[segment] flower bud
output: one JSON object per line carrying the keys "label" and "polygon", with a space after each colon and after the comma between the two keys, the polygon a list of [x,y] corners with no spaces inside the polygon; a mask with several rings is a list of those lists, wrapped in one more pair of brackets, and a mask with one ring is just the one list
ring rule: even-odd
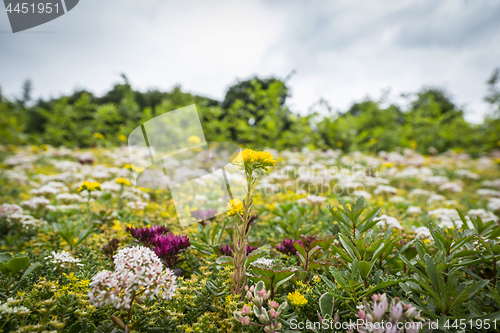
{"label": "flower bud", "polygon": [[252,311],[250,307],[249,307],[245,304],[241,310],[241,313],[244,315],[249,315]]}

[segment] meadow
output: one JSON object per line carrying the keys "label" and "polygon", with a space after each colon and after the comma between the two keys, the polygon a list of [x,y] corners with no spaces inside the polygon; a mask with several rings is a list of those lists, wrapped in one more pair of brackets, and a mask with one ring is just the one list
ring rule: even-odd
{"label": "meadow", "polygon": [[[43,144],[34,146],[2,145],[0,151],[0,332],[322,332],[346,331],[353,332],[496,332],[500,326],[499,214],[500,210],[500,155],[492,152],[473,157],[463,151],[421,153],[409,148],[386,151],[343,151],[339,149],[291,149],[244,152],[243,169],[249,180],[245,202],[228,202],[228,212],[185,227],[180,226],[170,192],[166,189],[151,190],[135,186],[126,146],[65,149]],[[197,199],[207,208],[212,198],[201,194]],[[203,210],[197,209],[193,216],[202,216]]]}

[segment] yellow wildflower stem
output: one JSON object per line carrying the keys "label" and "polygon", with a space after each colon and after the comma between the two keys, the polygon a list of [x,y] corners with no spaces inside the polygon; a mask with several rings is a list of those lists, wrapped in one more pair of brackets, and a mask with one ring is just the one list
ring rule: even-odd
{"label": "yellow wildflower stem", "polygon": [[235,270],[231,278],[232,284],[232,294],[235,295],[239,294],[243,297],[244,288],[246,284],[246,270],[245,266],[246,254],[246,246],[248,242],[248,235],[251,227],[248,225],[251,215],[253,203],[253,198],[251,193],[251,189],[253,184],[252,172],[251,170],[246,172],[247,180],[247,194],[245,199],[243,202],[243,215],[237,214],[236,222],[239,219],[242,223],[235,223],[233,242],[234,253],[233,262]]}

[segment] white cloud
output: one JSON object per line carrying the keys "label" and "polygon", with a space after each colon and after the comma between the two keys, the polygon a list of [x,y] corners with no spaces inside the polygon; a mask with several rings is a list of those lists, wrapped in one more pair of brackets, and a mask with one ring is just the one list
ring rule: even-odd
{"label": "white cloud", "polygon": [[[119,79],[119,73],[125,72],[136,89],[155,87],[166,90],[177,84],[190,91],[219,99],[223,98],[226,88],[238,78],[246,78],[252,75],[276,75],[283,78],[294,69],[298,72],[288,83],[294,92],[290,103],[296,111],[303,112],[321,97],[327,99],[335,108],[346,109],[351,103],[368,95],[378,99],[383,89],[392,88],[392,98],[402,92],[414,92],[427,84],[447,87],[460,105],[466,104],[470,120],[479,121],[488,108],[482,99],[486,92],[485,82],[495,66],[500,66],[500,21],[496,19],[500,13],[500,3],[494,0],[477,2],[449,0],[441,2],[428,1],[317,1],[313,2],[283,1],[170,1],[159,0],[127,1],[110,0],[106,1],[86,0],[79,3],[71,12],[51,22],[23,33],[9,34],[6,14],[0,14],[0,84],[4,93],[17,95],[24,79],[32,78],[36,95],[47,97],[71,92],[77,86],[101,94]],[[35,33],[48,30],[54,33]]]}

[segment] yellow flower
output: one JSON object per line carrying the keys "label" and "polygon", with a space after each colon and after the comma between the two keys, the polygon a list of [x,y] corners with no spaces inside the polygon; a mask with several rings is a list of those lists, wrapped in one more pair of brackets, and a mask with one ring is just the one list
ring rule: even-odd
{"label": "yellow flower", "polygon": [[287,300],[293,305],[297,307],[301,307],[306,305],[308,302],[306,298],[297,290],[295,290],[294,293],[289,293],[287,297]]}
{"label": "yellow flower", "polygon": [[104,140],[105,138],[103,134],[99,133],[95,133],[94,132],[93,137],[97,139]]}
{"label": "yellow flower", "polygon": [[119,138],[120,141],[127,141],[127,137],[125,135],[121,134],[120,134],[118,138]]}
{"label": "yellow flower", "polygon": [[78,193],[79,192],[86,190],[90,192],[95,191],[100,191],[101,189],[101,185],[97,182],[84,181],[80,186],[78,189]]}
{"label": "yellow flower", "polygon": [[411,140],[410,142],[409,140],[409,144],[411,149],[415,150],[417,147],[418,146],[416,141],[415,140]]}
{"label": "yellow flower", "polygon": [[129,180],[125,178],[117,178],[116,181],[116,183],[121,185],[130,186],[131,184]]}
{"label": "yellow flower", "polygon": [[339,148],[343,146],[343,142],[342,141],[338,141],[337,143],[337,147],[339,147]]}
{"label": "yellow flower", "polygon": [[250,149],[245,149],[240,153],[236,153],[230,158],[230,162],[240,167],[241,170],[244,167],[246,171],[250,172],[257,169],[262,169],[267,170],[267,168],[275,165],[276,163],[273,156],[270,152],[266,151],[257,151]]}
{"label": "yellow flower", "polygon": [[190,146],[195,146],[199,144],[200,142],[201,144],[201,139],[197,136],[195,135],[193,135],[189,137],[187,141]]}
{"label": "yellow flower", "polygon": [[382,166],[385,167],[389,168],[394,166],[394,163],[390,162],[386,162],[382,163]]}
{"label": "yellow flower", "polygon": [[235,216],[236,214],[240,214],[240,216],[243,212],[243,206],[242,202],[237,203],[232,199],[231,199],[227,206],[227,211],[228,209],[227,216]]}
{"label": "yellow flower", "polygon": [[375,138],[371,138],[369,141],[369,143],[373,145],[377,143],[377,139]]}

